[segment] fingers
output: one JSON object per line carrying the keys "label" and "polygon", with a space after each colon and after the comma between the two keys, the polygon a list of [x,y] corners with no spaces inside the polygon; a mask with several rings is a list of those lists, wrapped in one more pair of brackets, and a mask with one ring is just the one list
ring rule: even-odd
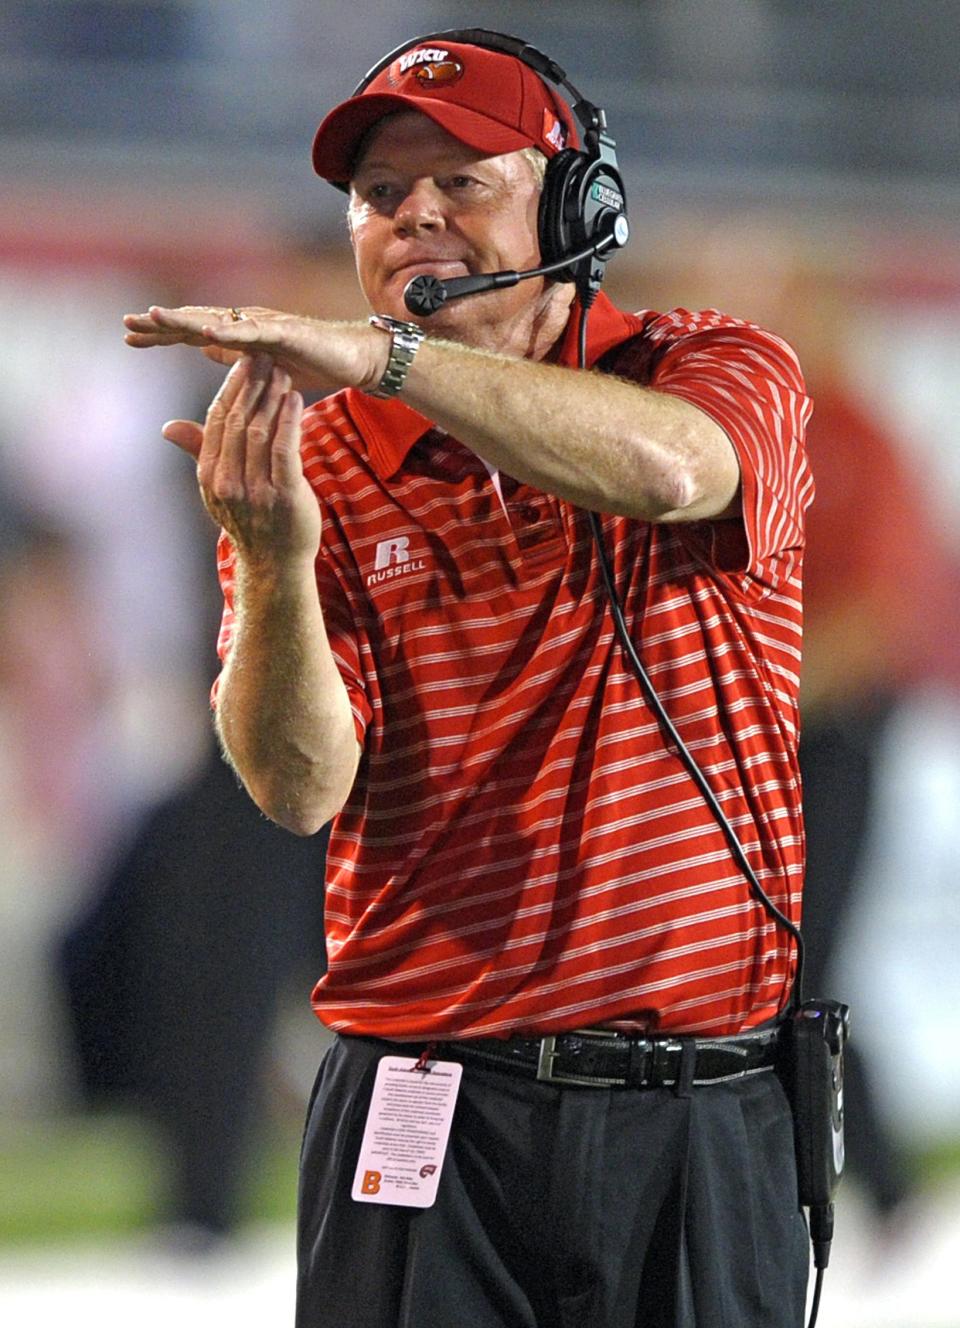
{"label": "fingers", "polygon": [[[146,348],[160,345],[187,344],[201,346],[207,344],[201,333],[202,322],[209,321],[211,310],[198,309],[175,311],[169,311],[153,306],[147,313],[125,314],[123,321],[127,331],[124,339],[127,344],[136,348]],[[178,319],[168,316],[175,312],[186,316]]]}
{"label": "fingers", "polygon": [[278,490],[291,491],[303,473],[300,449],[302,416],[305,402],[299,392],[287,390],[283,397],[277,419],[271,462],[272,482]]}
{"label": "fingers", "polygon": [[123,321],[126,328],[125,343],[136,348],[144,348],[163,345],[184,344],[202,347],[224,343],[235,349],[244,349],[262,340],[262,327],[256,319],[244,316],[237,320],[232,310],[205,306],[186,306],[174,309],[152,305],[147,313],[125,314]]}
{"label": "fingers", "polygon": [[205,441],[208,446],[207,456],[215,458],[219,449],[223,417],[234,401],[249,370],[249,362],[238,361],[231,373],[227,375],[207,413],[207,428],[193,421],[171,420],[164,424],[161,431],[163,437],[172,442],[199,462]]}
{"label": "fingers", "polygon": [[225,378],[207,410],[202,447],[198,457],[198,477],[201,487],[211,487],[222,446],[227,418],[251,372],[251,361],[245,357],[235,364]]}
{"label": "fingers", "polygon": [[331,345],[329,333],[322,335],[317,331],[325,326],[320,321],[261,307],[244,306],[243,311],[209,306],[186,306],[174,309],[153,305],[144,313],[129,313],[124,316],[126,344],[137,349],[180,344],[198,347],[210,358],[221,364],[231,364],[241,355],[267,354],[290,373],[299,388],[322,392],[354,382],[356,356],[348,345],[345,350],[335,339]]}
{"label": "fingers", "polygon": [[249,380],[255,363],[252,357],[242,356],[234,362],[213,399],[207,413],[208,419],[212,416],[225,418],[234,405]]}
{"label": "fingers", "polygon": [[198,476],[201,487],[209,490],[217,499],[229,501],[242,497],[245,483],[248,426],[270,376],[270,361],[264,357],[243,357],[230,371],[208,409],[202,450],[199,458]]}
{"label": "fingers", "polygon": [[245,478],[247,491],[254,494],[260,487],[273,485],[271,451],[283,399],[290,387],[290,377],[284,370],[274,367],[268,361],[261,369],[266,375],[263,381],[263,389],[254,406],[247,425],[246,436]]}
{"label": "fingers", "polygon": [[265,356],[244,356],[227,375],[209,409],[203,429],[191,421],[174,420],[164,426],[164,436],[197,458],[197,475],[203,501],[210,515],[239,549],[258,558],[315,557],[320,538],[321,520],[318,502],[304,476],[299,451],[303,398],[291,390],[290,375]]}
{"label": "fingers", "polygon": [[290,388],[290,376],[264,356],[243,358],[229,373],[208,411],[203,443],[198,459],[198,477],[202,488],[218,501],[265,500],[273,484],[272,449],[284,400]]}
{"label": "fingers", "polygon": [[172,420],[163,425],[161,432],[163,437],[172,442],[195,459],[199,458],[204,436],[204,430],[202,426],[192,421],[180,420]]}

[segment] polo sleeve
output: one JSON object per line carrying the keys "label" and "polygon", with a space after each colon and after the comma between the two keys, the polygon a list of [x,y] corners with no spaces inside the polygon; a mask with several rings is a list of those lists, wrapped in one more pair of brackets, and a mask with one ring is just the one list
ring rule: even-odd
{"label": "polo sleeve", "polygon": [[719,570],[742,573],[770,589],[792,574],[804,541],[804,514],[813,496],[813,482],[803,440],[812,408],[795,353],[784,341],[756,326],[707,311],[704,315],[675,311],[661,320],[667,326],[647,328],[648,334],[663,341],[650,381],[655,389],[683,398],[709,415],[726,432],[739,458],[742,484],[742,527],[730,522],[700,523],[700,535]]}
{"label": "polo sleeve", "polygon": [[334,558],[326,546],[321,552],[316,565],[318,589],[328,639],[333,657],[348,693],[358,741],[363,747],[366,731],[372,717],[372,710],[364,677],[361,658],[362,645],[357,629],[357,615],[350,603]]}

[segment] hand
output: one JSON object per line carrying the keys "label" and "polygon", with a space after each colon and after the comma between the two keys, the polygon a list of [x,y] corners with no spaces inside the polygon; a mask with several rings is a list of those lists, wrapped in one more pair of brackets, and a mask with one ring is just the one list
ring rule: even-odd
{"label": "hand", "polygon": [[202,348],[205,354],[219,363],[232,366],[242,355],[264,354],[288,373],[292,384],[302,391],[327,392],[350,386],[365,390],[378,384],[387,365],[390,343],[384,334],[366,324],[317,320],[263,308],[245,308],[237,318],[233,310],[213,307],[185,307],[174,309],[152,306],[147,313],[124,315],[126,344],[138,348],[183,344]]}
{"label": "hand", "polygon": [[303,401],[298,392],[290,391],[290,376],[265,356],[243,357],[234,365],[208,411],[205,426],[179,419],[165,424],[162,434],[197,460],[198,483],[204,503],[213,520],[225,530],[241,556],[252,562],[315,558],[320,543],[321,517],[316,497],[303,472],[299,446]]}

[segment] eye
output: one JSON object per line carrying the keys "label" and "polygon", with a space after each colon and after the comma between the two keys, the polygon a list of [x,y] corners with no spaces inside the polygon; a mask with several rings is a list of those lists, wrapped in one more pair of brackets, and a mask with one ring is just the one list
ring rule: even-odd
{"label": "eye", "polygon": [[366,177],[354,181],[352,185],[352,193],[358,203],[379,211],[394,205],[399,187],[395,180],[370,174]]}
{"label": "eye", "polygon": [[459,174],[449,177],[445,183],[448,188],[459,190],[469,189],[479,183],[474,177],[463,174]]}

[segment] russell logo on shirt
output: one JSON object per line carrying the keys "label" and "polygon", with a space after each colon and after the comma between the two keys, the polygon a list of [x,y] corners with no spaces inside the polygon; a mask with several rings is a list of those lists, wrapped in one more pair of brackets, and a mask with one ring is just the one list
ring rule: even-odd
{"label": "russell logo on shirt", "polygon": [[378,542],[376,546],[373,571],[366,578],[366,587],[371,587],[404,575],[426,570],[425,559],[412,556],[409,550],[410,536],[400,536]]}

